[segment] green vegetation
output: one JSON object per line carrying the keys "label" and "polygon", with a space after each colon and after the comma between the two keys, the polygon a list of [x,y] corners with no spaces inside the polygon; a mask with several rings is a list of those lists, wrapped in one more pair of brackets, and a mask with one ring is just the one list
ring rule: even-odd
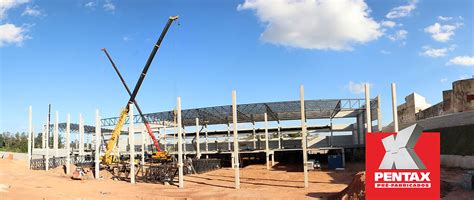
{"label": "green vegetation", "polygon": [[[28,138],[26,132],[21,132],[23,133],[18,132],[14,134],[9,132],[4,132],[0,134],[0,151],[13,152],[23,153],[27,153],[28,149]],[[41,143],[42,133],[38,133],[35,138],[34,143],[34,147],[37,148],[41,148]],[[64,148],[64,144],[62,135],[58,135],[59,143],[59,148]],[[49,145],[51,149],[53,146],[53,137],[50,137],[49,141]]]}
{"label": "green vegetation", "polygon": [[17,152],[19,152],[24,153],[28,151],[28,145],[27,134],[25,133],[20,133],[18,132],[15,134],[8,132],[3,132],[0,136],[0,151]]}

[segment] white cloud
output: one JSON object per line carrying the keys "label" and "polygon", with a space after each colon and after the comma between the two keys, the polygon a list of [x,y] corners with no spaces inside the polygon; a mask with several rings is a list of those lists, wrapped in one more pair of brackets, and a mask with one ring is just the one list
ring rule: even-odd
{"label": "white cloud", "polygon": [[457,23],[453,25],[442,25],[438,23],[436,23],[432,25],[425,28],[424,31],[427,33],[431,34],[432,38],[437,41],[440,42],[444,42],[449,41],[454,34],[455,34],[454,31],[458,28],[464,24],[460,23]]}
{"label": "white cloud", "polygon": [[393,28],[394,27],[398,24],[392,21],[382,21],[381,25],[385,27]]}
{"label": "white cloud", "polygon": [[105,11],[114,12],[116,7],[115,6],[110,0],[109,1],[105,1],[107,2],[103,5],[103,7]]}
{"label": "white cloud", "polygon": [[443,78],[439,80],[441,81],[439,82],[443,83],[447,82],[448,79],[447,78]]}
{"label": "white cloud", "polygon": [[24,16],[26,15],[35,17],[43,15],[42,14],[42,13],[37,7],[33,7],[27,6],[21,15]]}
{"label": "white cloud", "polygon": [[29,2],[29,0],[0,0],[0,20],[3,20],[6,16],[6,12],[10,9],[23,4]]}
{"label": "white cloud", "polygon": [[363,0],[303,0],[299,1],[287,0],[277,0],[273,1],[259,0],[247,0],[242,4],[238,5],[237,10],[255,10],[256,15],[265,26],[265,30],[260,37],[262,41],[280,45],[298,48],[311,49],[351,50],[353,45],[357,43],[366,43],[379,37],[384,34],[380,29],[380,24],[373,20],[369,15],[371,11],[367,5]]}
{"label": "white cloud", "polygon": [[422,52],[420,54],[424,56],[431,57],[441,57],[445,56],[448,51],[448,49],[446,48],[437,48],[439,49],[432,48],[428,48],[426,49]]}
{"label": "white cloud", "polygon": [[389,54],[391,54],[391,52],[386,50],[381,50],[380,53],[388,55]]}
{"label": "white cloud", "polygon": [[92,1],[89,2],[88,2],[85,4],[83,5],[88,8],[92,8],[96,6],[96,3]]}
{"label": "white cloud", "polygon": [[420,52],[420,55],[430,57],[442,57],[446,56],[446,55],[449,51],[453,51],[455,49],[456,45],[451,45],[450,47],[444,48],[433,48],[429,46],[423,46],[423,52]]}
{"label": "white cloud", "polygon": [[368,84],[370,88],[373,85],[367,82],[355,83],[353,81],[349,81],[348,85],[346,87],[350,92],[354,94],[358,94],[365,93],[365,84]]}
{"label": "white cloud", "polygon": [[386,18],[392,19],[394,18],[398,18],[407,16],[416,8],[417,0],[410,0],[407,5],[405,5],[397,7],[391,9],[389,13],[387,13]]}
{"label": "white cloud", "polygon": [[397,31],[393,34],[389,35],[387,35],[387,39],[388,38],[393,41],[403,40],[406,39],[408,33],[407,31],[402,29]]}
{"label": "white cloud", "polygon": [[129,41],[131,39],[129,37],[125,36],[121,39],[123,39],[123,41]]}
{"label": "white cloud", "polygon": [[23,41],[30,38],[30,37],[25,34],[26,30],[26,29],[22,27],[18,27],[13,24],[12,24],[6,23],[8,24],[4,24],[0,25],[0,47],[4,46],[8,44],[14,44],[21,45]]}
{"label": "white cloud", "polygon": [[453,19],[453,17],[442,16],[438,16],[438,19],[444,21],[448,21]]}
{"label": "white cloud", "polygon": [[447,65],[455,65],[470,66],[474,66],[474,56],[458,56],[449,60],[446,64]]}

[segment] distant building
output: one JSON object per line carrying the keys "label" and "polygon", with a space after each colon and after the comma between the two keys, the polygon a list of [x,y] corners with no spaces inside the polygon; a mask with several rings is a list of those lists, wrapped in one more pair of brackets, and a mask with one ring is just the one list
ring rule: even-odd
{"label": "distant building", "polygon": [[[428,104],[425,98],[417,93],[413,93],[405,97],[405,102],[397,107],[399,127],[400,130],[413,124],[418,121],[434,117],[461,112],[474,111],[474,77],[469,79],[459,80],[452,83],[452,89],[450,90],[443,91],[443,101],[432,106]],[[393,122],[382,129],[387,132],[393,131]]]}

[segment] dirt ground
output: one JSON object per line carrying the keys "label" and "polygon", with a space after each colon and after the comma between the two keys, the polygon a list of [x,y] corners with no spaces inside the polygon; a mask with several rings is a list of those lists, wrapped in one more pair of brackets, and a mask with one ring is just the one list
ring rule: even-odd
{"label": "dirt ground", "polygon": [[474,199],[474,190],[469,191],[462,188],[460,183],[462,182],[463,176],[463,174],[468,170],[464,170],[457,168],[441,168],[440,174],[441,178],[441,191],[443,198],[441,199],[446,200],[470,200]]}
{"label": "dirt ground", "polygon": [[82,181],[72,180],[61,172],[63,170],[39,171],[27,170],[26,163],[22,161],[0,159],[0,199],[121,199],[287,199],[326,198],[343,190],[353,179],[353,175],[364,168],[363,164],[355,164],[346,171],[310,171],[309,176],[309,188],[303,188],[303,173],[283,166],[277,166],[268,172],[264,165],[254,165],[243,168],[240,172],[241,178],[241,190],[234,190],[234,170],[226,168],[198,175],[185,176],[185,188],[181,189],[174,185],[169,185],[142,183],[132,184],[122,181],[115,181],[110,179],[98,180],[86,180]]}

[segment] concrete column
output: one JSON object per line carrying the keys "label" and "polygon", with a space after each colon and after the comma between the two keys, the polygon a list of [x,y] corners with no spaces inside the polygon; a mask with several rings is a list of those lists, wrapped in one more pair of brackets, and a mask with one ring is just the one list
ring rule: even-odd
{"label": "concrete column", "polygon": [[59,155],[58,155],[59,135],[58,118],[59,118],[58,111],[56,111],[55,114],[55,120],[54,129],[53,142],[53,146],[55,154],[55,156],[57,159]]}
{"label": "concrete column", "polygon": [[209,150],[208,145],[208,131],[207,124],[205,124],[205,149],[207,154]]}
{"label": "concrete column", "polygon": [[182,136],[182,125],[181,106],[181,98],[179,97],[177,97],[177,107],[178,135],[178,172],[179,188],[183,188],[184,187],[183,172],[183,155]]}
{"label": "concrete column", "polygon": [[366,83],[365,86],[365,92],[366,110],[366,117],[367,129],[367,133],[372,132],[371,112],[370,99],[370,91],[369,84]]}
{"label": "concrete column", "polygon": [[271,157],[272,165],[271,164],[272,168],[275,164],[275,153],[273,150]]}
{"label": "concrete column", "polygon": [[197,159],[200,159],[201,158],[200,143],[199,128],[199,119],[197,118],[195,119],[196,123],[196,155]]}
{"label": "concrete column", "polygon": [[46,155],[45,168],[47,172],[49,169],[49,134],[50,122],[49,117],[47,117],[46,128]]}
{"label": "concrete column", "polygon": [[231,151],[231,147],[230,136],[230,125],[231,124],[227,123],[227,133],[228,147],[228,151]]}
{"label": "concrete column", "polygon": [[266,157],[266,166],[268,171],[270,168],[269,158],[270,154],[269,149],[269,139],[268,128],[267,113],[264,113],[265,129],[265,141]]}
{"label": "concrete column", "polygon": [[134,131],[135,133],[133,118],[134,114],[133,113],[134,104],[130,102],[129,107],[129,141],[130,151],[129,149],[130,157],[130,179],[132,184],[135,184],[135,148]]}
{"label": "concrete column", "polygon": [[[99,114],[99,110],[97,108],[96,112],[95,121],[96,119],[95,130],[95,177],[98,181],[99,177],[100,167],[99,165],[100,149],[100,144],[101,126]],[[131,121],[133,121],[132,119]]]}
{"label": "concrete column", "polygon": [[281,130],[280,120],[277,121],[278,125],[278,149],[281,149],[282,148],[281,144],[282,146],[281,141],[282,143],[281,139],[282,141]]}
{"label": "concrete column", "polygon": [[32,106],[29,106],[28,119],[28,152],[28,156],[27,165],[29,170],[31,167],[32,151],[32,140],[31,142],[33,126],[32,123]]}
{"label": "concrete column", "polygon": [[253,137],[253,148],[256,149],[256,134],[255,125],[255,121],[253,121],[252,123],[253,127],[252,125],[253,129],[252,135]]}
{"label": "concrete column", "polygon": [[376,131],[381,132],[382,132],[383,127],[382,126],[382,120],[381,109],[381,105],[380,94],[378,94],[377,97],[377,118],[378,130]]}
{"label": "concrete column", "polygon": [[398,119],[397,102],[396,85],[397,84],[393,83],[391,84],[392,100],[392,106],[393,118],[394,132],[398,132],[399,130],[398,123]]}
{"label": "concrete column", "polygon": [[302,84],[300,87],[300,96],[301,116],[302,136],[302,145],[303,155],[304,175],[304,187],[307,188],[308,188],[308,176],[307,157],[307,133],[306,120],[305,111],[304,92],[304,87]]}
{"label": "concrete column", "polygon": [[237,111],[236,94],[236,90],[232,91],[232,105],[233,123],[234,143],[234,160],[235,180],[235,189],[240,189],[240,182],[239,163],[239,148],[238,139],[237,120]]}
{"label": "concrete column", "polygon": [[70,162],[71,164],[70,153],[71,153],[70,150],[70,114],[67,114],[66,125],[66,139],[65,146],[67,154],[66,157],[66,174],[70,174]]}
{"label": "concrete column", "polygon": [[79,154],[80,156],[84,155],[84,126],[83,122],[84,123],[83,119],[82,114],[79,114]]}

